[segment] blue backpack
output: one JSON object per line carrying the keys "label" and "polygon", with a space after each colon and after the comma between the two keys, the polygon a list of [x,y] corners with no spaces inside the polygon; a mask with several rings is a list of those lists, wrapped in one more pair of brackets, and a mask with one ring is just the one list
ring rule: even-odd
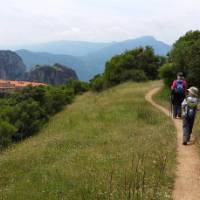
{"label": "blue backpack", "polygon": [[179,94],[184,94],[184,91],[183,80],[176,80],[176,85],[175,92]]}

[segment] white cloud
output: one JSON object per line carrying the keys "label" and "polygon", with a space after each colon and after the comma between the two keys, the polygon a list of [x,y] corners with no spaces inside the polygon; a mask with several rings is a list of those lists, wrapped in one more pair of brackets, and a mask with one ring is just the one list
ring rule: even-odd
{"label": "white cloud", "polygon": [[0,0],[1,4],[0,11],[0,46],[5,46],[28,43],[43,42],[64,39],[71,40],[104,41],[122,40],[143,35],[153,35],[159,39],[171,43],[175,41],[179,36],[192,29],[200,29],[200,0],[170,0],[166,1],[156,0],[139,0],[83,0],[16,0]]}

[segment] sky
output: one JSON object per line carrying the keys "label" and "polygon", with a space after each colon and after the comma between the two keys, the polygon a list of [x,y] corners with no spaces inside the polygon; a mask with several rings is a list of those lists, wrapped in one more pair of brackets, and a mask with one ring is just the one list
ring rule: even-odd
{"label": "sky", "polygon": [[18,45],[39,43],[51,41],[64,40],[87,41],[99,42],[116,41],[131,39],[142,36],[151,35],[160,40],[170,44],[174,43],[179,37],[188,31],[200,29],[200,0],[0,0],[0,47],[5,47]]}

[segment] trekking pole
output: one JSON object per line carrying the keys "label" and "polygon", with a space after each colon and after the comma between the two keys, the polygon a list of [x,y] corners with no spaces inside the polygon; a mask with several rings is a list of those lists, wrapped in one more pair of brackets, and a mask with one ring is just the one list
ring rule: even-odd
{"label": "trekking pole", "polygon": [[171,116],[171,97],[170,95],[169,102],[169,116]]}
{"label": "trekking pole", "polygon": [[169,111],[169,116],[172,117],[173,115],[173,107],[172,102],[172,98],[171,94],[169,100],[170,104]]}

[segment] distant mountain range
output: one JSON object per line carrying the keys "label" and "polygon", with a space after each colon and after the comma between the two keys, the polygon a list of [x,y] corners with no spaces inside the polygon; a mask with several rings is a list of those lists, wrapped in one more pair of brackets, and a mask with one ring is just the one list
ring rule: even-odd
{"label": "distant mountain range", "polygon": [[[98,73],[102,73],[104,69],[106,61],[107,61],[116,54],[120,54],[127,50],[133,49],[137,47],[152,46],[156,54],[161,55],[165,55],[171,50],[171,46],[155,39],[154,37],[150,36],[145,36],[138,38],[124,41],[120,42],[100,43],[71,41],[63,41],[53,42],[35,45],[23,47],[30,51],[25,50],[21,50],[15,51],[23,60],[29,69],[34,66],[38,64],[42,65],[46,64],[50,64],[59,63],[68,66],[76,71],[80,80],[88,80]],[[39,53],[41,52],[49,52],[47,53]]]}
{"label": "distant mountain range", "polygon": [[18,56],[15,52],[9,51],[5,51],[1,50],[0,53],[0,79],[9,79],[14,80],[19,77],[26,72],[26,67],[22,60],[20,56]]}
{"label": "distant mountain range", "polygon": [[41,82],[56,85],[60,85],[65,84],[68,80],[73,79],[78,79],[77,75],[75,71],[65,66],[59,64],[55,64],[51,66],[49,65],[36,66],[32,69],[28,71],[20,56],[15,53],[16,52],[10,51],[5,51],[1,50],[0,53],[0,79],[15,80],[23,80]]}
{"label": "distant mountain range", "polygon": [[52,65],[56,63],[60,63],[61,64],[69,67],[76,71],[78,76],[81,80],[88,80],[90,76],[90,73],[88,68],[82,60],[76,57],[71,56],[67,55],[58,55],[49,53],[39,52],[34,52],[26,50],[17,50],[16,52],[23,60],[26,66],[28,71],[37,65]]}
{"label": "distant mountain range", "polygon": [[93,42],[77,41],[70,41],[64,40],[62,41],[55,41],[47,43],[30,45],[21,46],[20,48],[25,49],[36,52],[46,52],[54,54],[61,54],[74,56],[79,57],[81,57],[99,50],[110,45],[112,43],[97,43]]}

